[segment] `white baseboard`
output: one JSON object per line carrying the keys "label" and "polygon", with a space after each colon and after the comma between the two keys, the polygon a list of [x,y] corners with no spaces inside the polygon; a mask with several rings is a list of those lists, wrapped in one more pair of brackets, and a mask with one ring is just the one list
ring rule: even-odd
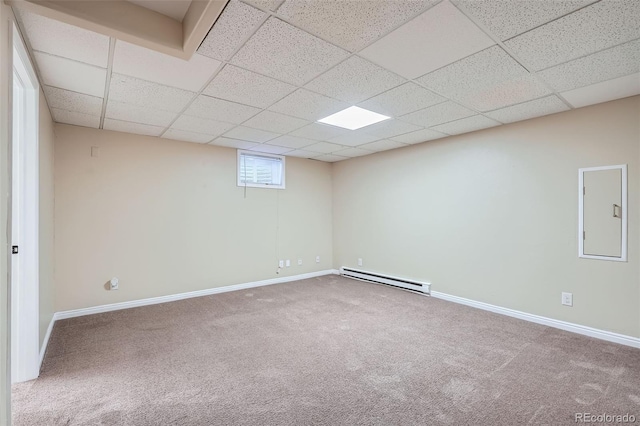
{"label": "white baseboard", "polygon": [[56,320],[64,319],[131,308],[157,304],[186,299],[252,288],[294,281],[334,274],[339,274],[339,270],[332,269],[309,273],[245,283],[218,287],[202,290],[137,300],[117,303],[73,310],[55,312],[52,323]]}
{"label": "white baseboard", "polygon": [[563,321],[545,317],[527,313],[511,309],[472,300],[435,291],[431,291],[432,297],[465,305],[484,310],[548,326],[604,340],[637,348],[640,348],[640,338],[620,334]]}
{"label": "white baseboard", "polygon": [[39,371],[42,366],[42,365],[48,344],[56,318],[55,314],[54,314],[51,319],[48,327],[43,341],[40,349],[39,366]]}

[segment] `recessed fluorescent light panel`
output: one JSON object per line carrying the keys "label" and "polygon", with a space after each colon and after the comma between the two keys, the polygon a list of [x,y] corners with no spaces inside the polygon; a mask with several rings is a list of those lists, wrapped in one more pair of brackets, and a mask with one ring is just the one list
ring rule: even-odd
{"label": "recessed fluorescent light panel", "polygon": [[319,120],[318,122],[352,130],[354,130],[376,123],[389,119],[390,117],[367,110],[356,106],[353,106]]}

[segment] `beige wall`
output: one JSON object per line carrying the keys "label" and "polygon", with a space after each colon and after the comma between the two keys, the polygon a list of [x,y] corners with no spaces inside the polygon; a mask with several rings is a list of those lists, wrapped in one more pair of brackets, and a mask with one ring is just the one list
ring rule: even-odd
{"label": "beige wall", "polygon": [[[639,212],[639,195],[640,96],[621,100],[337,163],[333,175],[334,266],[357,266],[357,258],[363,258],[363,269],[382,272],[431,282],[433,290],[535,314],[633,336],[640,337]],[[628,163],[629,181],[629,261],[625,263],[582,259],[577,258],[578,168]],[[573,292],[574,307],[561,306],[561,291]]]}
{"label": "beige wall", "polygon": [[54,142],[55,138],[52,119],[42,90],[40,90],[39,109],[39,244],[39,308],[40,338],[41,348],[44,341],[48,327],[53,317],[54,312]]}
{"label": "beige wall", "polygon": [[[245,199],[244,189],[236,186],[236,149],[172,141],[158,138],[55,124],[55,215],[56,281],[55,310],[60,311],[185,292],[221,286],[330,269],[332,265],[332,205],[331,164],[295,158],[286,159],[286,190],[248,188]],[[104,285],[114,276],[120,277],[120,290],[106,291]],[[278,259],[291,259],[293,265],[276,274]],[[91,157],[91,146],[100,147],[100,157]],[[303,258],[303,266],[297,266],[297,258]],[[321,263],[315,263],[315,255],[321,256]]]}

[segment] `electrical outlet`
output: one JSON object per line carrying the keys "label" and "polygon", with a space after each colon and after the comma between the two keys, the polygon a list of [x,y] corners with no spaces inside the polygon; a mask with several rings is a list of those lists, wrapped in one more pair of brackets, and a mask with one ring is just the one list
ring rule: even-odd
{"label": "electrical outlet", "polygon": [[316,263],[320,263],[320,256],[316,256]]}
{"label": "electrical outlet", "polygon": [[363,261],[362,258],[358,258],[357,263],[358,266],[362,266],[363,265]]}
{"label": "electrical outlet", "polygon": [[572,293],[562,292],[562,296],[561,301],[562,305],[571,306],[573,306]]}
{"label": "electrical outlet", "polygon": [[115,277],[110,280],[110,290],[118,290],[119,288],[119,279],[116,277]]}
{"label": "electrical outlet", "polygon": [[302,259],[298,259],[297,263],[299,267],[300,266],[303,264],[303,260]]}
{"label": "electrical outlet", "polygon": [[284,266],[284,260],[279,260],[279,268],[283,268]]}
{"label": "electrical outlet", "polygon": [[287,259],[286,262],[286,267],[290,267],[291,266],[291,262],[290,259]]}

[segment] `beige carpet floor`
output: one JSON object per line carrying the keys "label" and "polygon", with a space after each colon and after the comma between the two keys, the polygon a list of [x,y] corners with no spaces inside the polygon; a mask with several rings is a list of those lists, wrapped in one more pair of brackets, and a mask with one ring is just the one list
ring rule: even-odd
{"label": "beige carpet floor", "polygon": [[629,348],[388,287],[329,276],[307,280],[59,321],[55,326],[41,375],[37,380],[13,386],[13,417],[15,426],[54,425],[461,425],[574,424],[574,413],[635,415],[640,423],[640,350]]}

